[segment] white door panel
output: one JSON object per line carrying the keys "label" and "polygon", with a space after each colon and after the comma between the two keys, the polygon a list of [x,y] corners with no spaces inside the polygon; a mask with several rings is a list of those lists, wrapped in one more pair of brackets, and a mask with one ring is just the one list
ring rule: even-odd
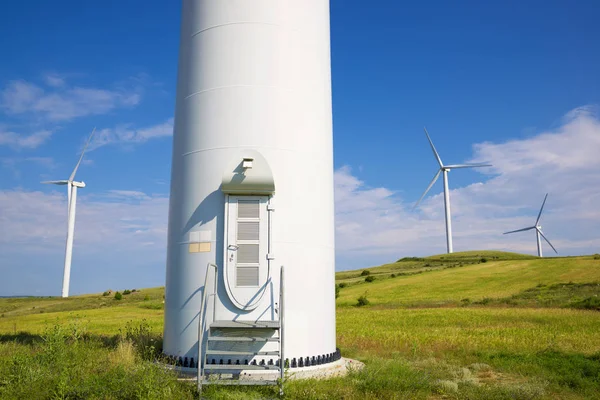
{"label": "white door panel", "polygon": [[268,196],[227,196],[226,215],[226,259],[225,274],[228,293],[233,303],[241,309],[248,310],[255,308],[264,293],[269,276],[269,267],[267,258],[269,237],[268,213],[267,208]]}

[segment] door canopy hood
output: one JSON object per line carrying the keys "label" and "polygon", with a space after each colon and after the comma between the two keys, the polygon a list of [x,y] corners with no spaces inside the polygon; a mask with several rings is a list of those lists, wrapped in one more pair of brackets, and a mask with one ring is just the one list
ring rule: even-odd
{"label": "door canopy hood", "polygon": [[238,156],[231,160],[228,164],[223,176],[221,190],[225,193],[230,194],[249,195],[253,194],[258,195],[270,195],[274,193],[275,189],[273,175],[270,167],[266,160],[258,151],[248,149],[240,152]]}

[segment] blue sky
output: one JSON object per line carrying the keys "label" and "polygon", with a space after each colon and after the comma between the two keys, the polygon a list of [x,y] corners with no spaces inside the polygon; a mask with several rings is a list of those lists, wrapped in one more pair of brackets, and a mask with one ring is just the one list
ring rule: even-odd
{"label": "blue sky", "polygon": [[[404,4],[389,0],[366,7],[363,0],[333,0],[331,4],[332,69],[336,182],[336,225],[337,269],[361,268],[406,256],[442,253],[445,249],[441,183],[436,184],[419,209],[411,210],[437,169],[421,128],[426,125],[445,163],[491,161],[495,166],[477,171],[455,171],[450,174],[455,250],[496,249],[535,253],[535,235],[526,233],[503,237],[500,232],[532,225],[545,193],[550,192],[541,226],[562,256],[600,252],[600,193],[597,170],[600,165],[600,77],[598,2],[585,1],[428,2]],[[98,131],[77,177],[89,185],[79,192],[71,293],[163,285],[164,279],[167,211],[180,13],[179,1],[111,1],[95,2],[39,0],[2,5],[0,16],[0,112],[0,255],[0,295],[60,293],[66,224],[66,194],[63,189],[39,184],[42,179],[64,179],[70,174],[86,136],[95,125]]]}

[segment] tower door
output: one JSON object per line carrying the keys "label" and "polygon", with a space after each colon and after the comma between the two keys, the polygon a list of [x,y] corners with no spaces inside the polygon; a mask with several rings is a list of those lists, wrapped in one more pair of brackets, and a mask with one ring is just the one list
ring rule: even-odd
{"label": "tower door", "polygon": [[234,304],[241,309],[250,310],[256,307],[265,291],[269,276],[268,254],[269,246],[268,196],[230,196],[227,201],[226,238],[225,258],[226,270],[225,274],[228,292]]}

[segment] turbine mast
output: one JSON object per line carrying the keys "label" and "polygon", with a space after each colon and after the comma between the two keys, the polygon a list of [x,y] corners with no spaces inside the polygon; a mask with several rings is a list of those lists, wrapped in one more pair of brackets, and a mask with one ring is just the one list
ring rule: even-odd
{"label": "turbine mast", "polygon": [[542,245],[541,241],[540,234],[539,230],[537,228],[535,229],[536,233],[537,247],[539,257],[543,257]]}
{"label": "turbine mast", "polygon": [[449,196],[448,177],[448,170],[444,168],[442,169],[443,173],[444,194],[445,214],[446,229],[447,247],[447,253],[453,253],[452,235],[451,218],[450,200]]}
{"label": "turbine mast", "polygon": [[77,193],[77,186],[69,183],[70,200],[68,206],[68,220],[67,235],[64,268],[62,292],[62,297],[66,299],[69,295],[70,277],[74,233],[75,217]]}

